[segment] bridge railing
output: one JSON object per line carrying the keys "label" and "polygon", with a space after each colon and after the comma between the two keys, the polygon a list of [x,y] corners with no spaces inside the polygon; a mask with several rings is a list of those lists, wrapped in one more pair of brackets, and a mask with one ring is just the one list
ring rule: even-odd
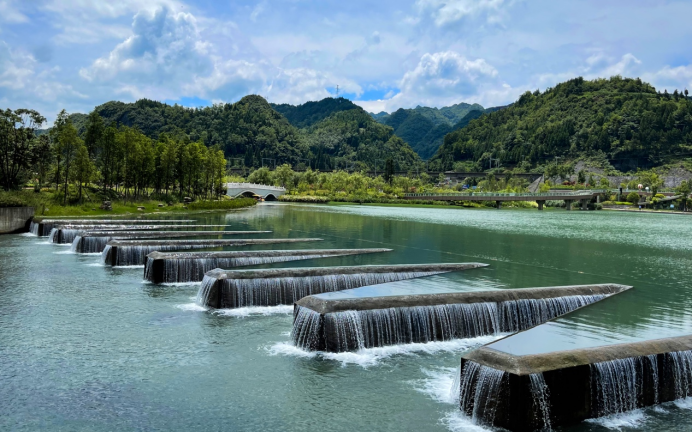
{"label": "bridge railing", "polygon": [[491,192],[481,193],[410,193],[404,194],[404,197],[410,198],[421,197],[530,197],[534,198],[549,197],[581,197],[587,195],[597,193],[590,191],[571,191],[569,192],[539,193],[493,193]]}
{"label": "bridge railing", "polygon": [[269,185],[256,184],[252,183],[226,183],[225,186],[228,189],[258,189],[275,191],[286,192],[286,189],[282,187],[278,187]]}

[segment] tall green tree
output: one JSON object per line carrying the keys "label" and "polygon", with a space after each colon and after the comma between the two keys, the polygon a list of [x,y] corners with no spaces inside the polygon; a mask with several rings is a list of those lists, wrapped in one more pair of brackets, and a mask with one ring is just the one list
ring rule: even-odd
{"label": "tall green tree", "polygon": [[20,109],[13,111],[9,109],[0,112],[0,181],[4,190],[19,188],[22,180],[32,163],[34,152],[43,148],[33,147],[36,141],[35,130],[45,122],[45,118],[34,110]]}
{"label": "tall green tree", "polygon": [[57,152],[60,156],[63,162],[64,193],[63,204],[67,204],[68,187],[71,174],[72,166],[77,156],[77,152],[82,145],[83,147],[83,141],[79,137],[76,129],[70,120],[68,119],[66,123],[62,126],[58,136]]}

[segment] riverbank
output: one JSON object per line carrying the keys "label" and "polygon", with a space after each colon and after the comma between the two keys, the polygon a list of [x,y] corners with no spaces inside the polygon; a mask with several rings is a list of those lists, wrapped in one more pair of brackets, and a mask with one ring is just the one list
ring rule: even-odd
{"label": "riverbank", "polygon": [[35,217],[84,217],[117,216],[139,214],[183,213],[207,211],[226,211],[254,206],[258,202],[250,198],[223,198],[219,200],[200,200],[189,203],[178,203],[155,200],[138,200],[133,202],[120,200],[111,201],[111,210],[100,209],[104,200],[93,200],[77,204],[61,205],[52,192],[38,192],[26,191],[0,192],[0,207],[17,207],[30,206],[35,208]]}

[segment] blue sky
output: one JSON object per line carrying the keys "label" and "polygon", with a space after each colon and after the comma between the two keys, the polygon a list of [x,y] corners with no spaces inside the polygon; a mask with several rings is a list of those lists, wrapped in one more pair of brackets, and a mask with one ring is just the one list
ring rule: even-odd
{"label": "blue sky", "polygon": [[490,106],[509,104],[526,90],[542,89],[573,77],[638,76],[661,89],[692,89],[692,1],[490,0],[337,1],[269,0],[235,1],[121,0],[117,2],[98,0],[0,0],[0,108],[35,108],[51,120],[62,107],[71,112],[86,112],[109,100],[133,101],[142,97],[190,106],[236,101],[246,94],[260,94],[272,102],[296,104],[335,95],[335,89],[372,112],[421,105],[441,107],[464,101]]}

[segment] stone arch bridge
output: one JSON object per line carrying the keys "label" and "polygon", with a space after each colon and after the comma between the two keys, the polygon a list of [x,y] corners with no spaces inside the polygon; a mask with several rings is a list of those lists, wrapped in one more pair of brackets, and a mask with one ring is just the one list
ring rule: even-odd
{"label": "stone arch bridge", "polygon": [[269,201],[278,199],[282,195],[286,193],[286,188],[267,185],[248,183],[226,183],[227,193],[228,197],[238,197],[242,196],[247,197],[258,197]]}

